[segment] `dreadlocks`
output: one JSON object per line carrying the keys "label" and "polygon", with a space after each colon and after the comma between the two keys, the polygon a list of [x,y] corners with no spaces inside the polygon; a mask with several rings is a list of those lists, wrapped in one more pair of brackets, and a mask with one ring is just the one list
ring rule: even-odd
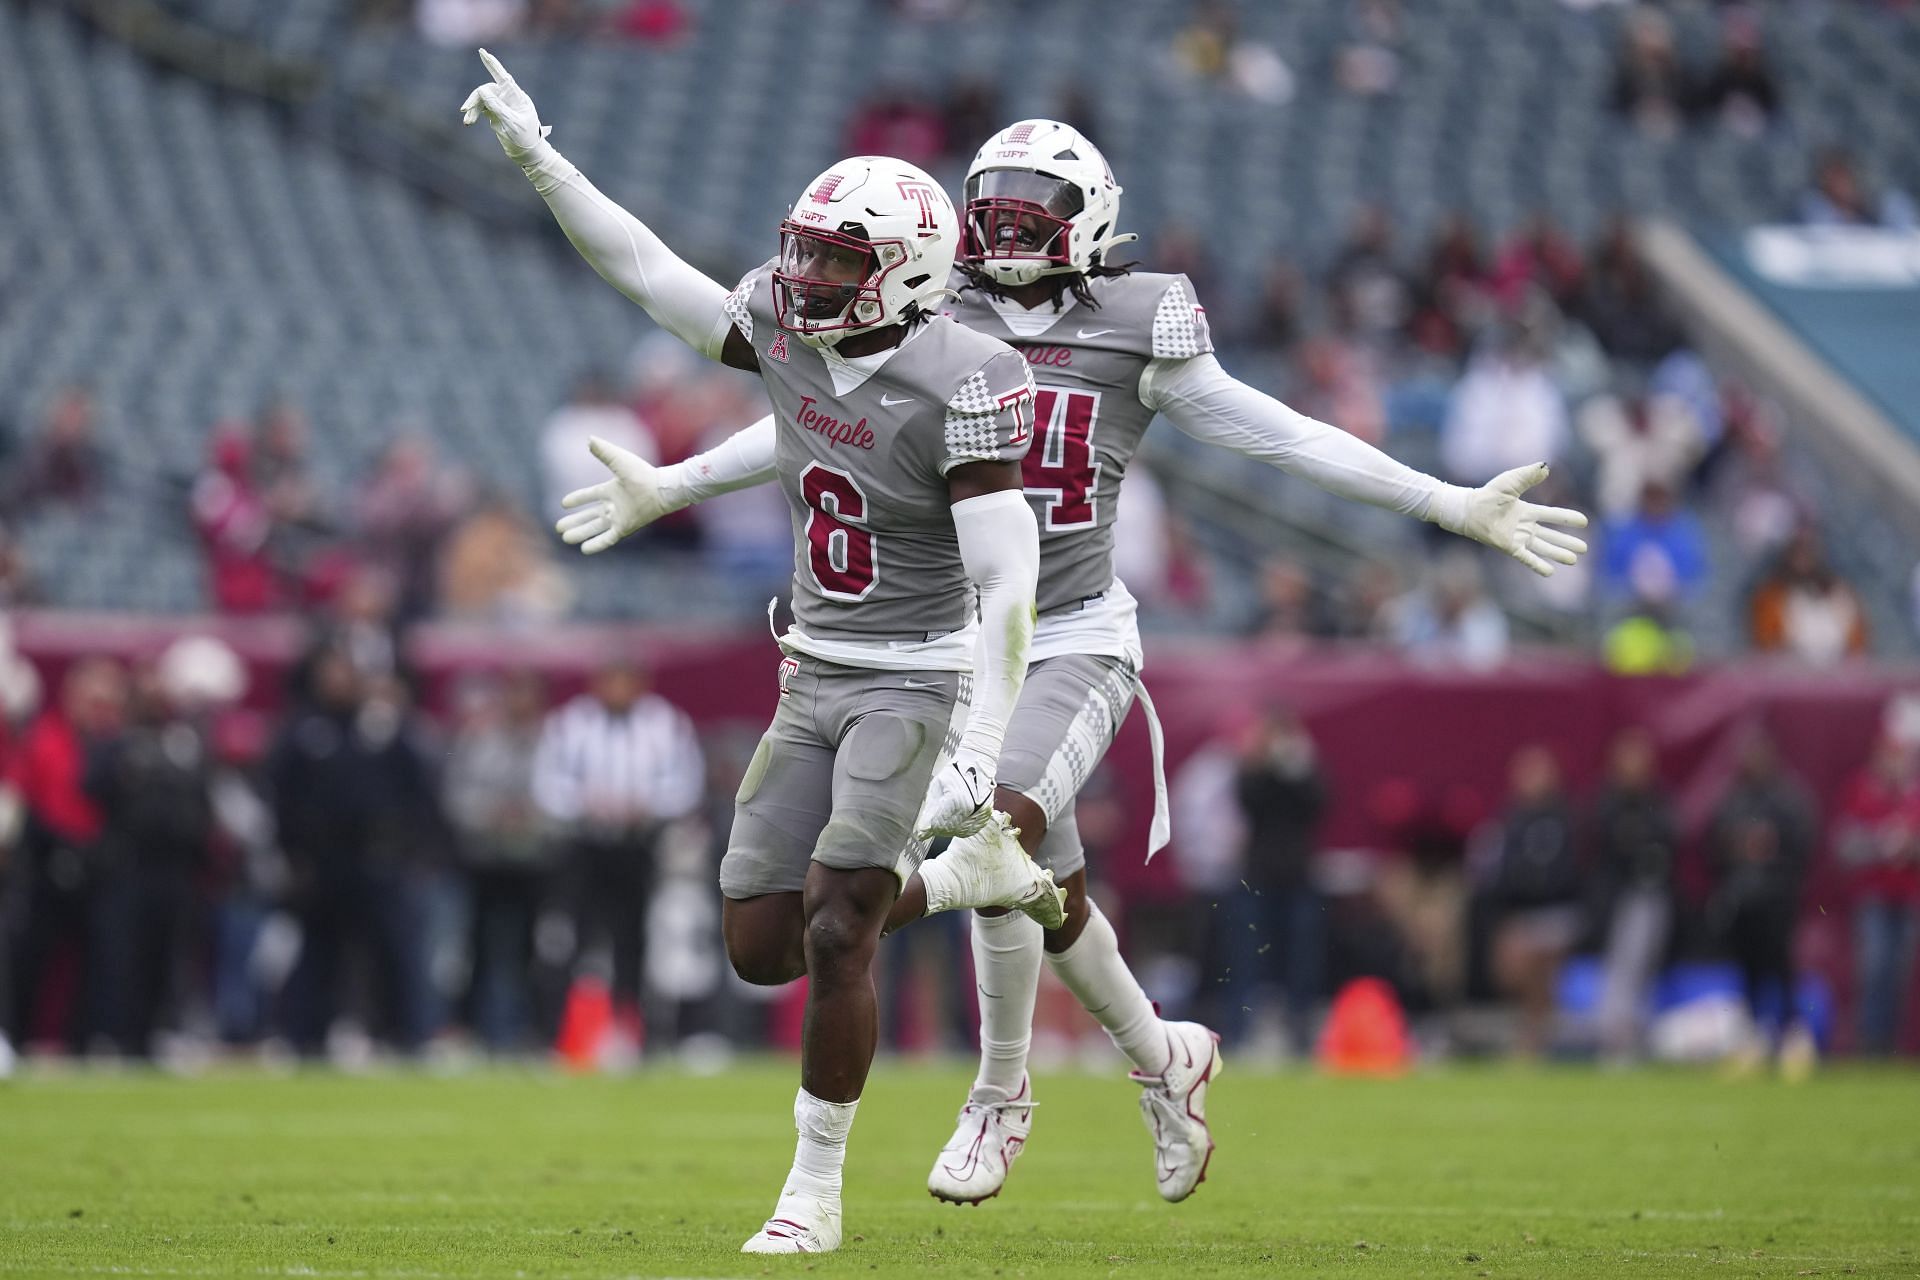
{"label": "dreadlocks", "polygon": [[[1096,262],[1083,272],[1067,273],[1041,277],[1041,281],[1050,285],[1052,306],[1055,313],[1062,309],[1064,299],[1069,293],[1078,304],[1097,310],[1099,305],[1089,286],[1089,279],[1127,276],[1136,264],[1130,263],[1111,266]],[[989,274],[969,264],[961,263],[958,268],[967,281],[966,288],[980,290],[998,300],[1006,300],[1005,288]]]}

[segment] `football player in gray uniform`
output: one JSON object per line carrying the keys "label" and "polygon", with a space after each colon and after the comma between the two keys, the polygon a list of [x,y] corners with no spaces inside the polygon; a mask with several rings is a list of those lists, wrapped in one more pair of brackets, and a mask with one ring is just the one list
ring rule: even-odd
{"label": "football player in gray uniform", "polygon": [[[1206,1092],[1222,1065],[1214,1034],[1198,1024],[1163,1021],[1122,960],[1114,930],[1085,892],[1084,855],[1073,820],[1073,800],[1139,694],[1142,656],[1133,599],[1113,572],[1113,526],[1120,483],[1148,425],[1160,414],[1184,432],[1305,477],[1331,492],[1428,521],[1501,550],[1542,575],[1576,561],[1586,544],[1565,529],[1587,524],[1580,512],[1528,503],[1520,496],[1547,475],[1544,464],[1515,469],[1476,489],[1453,486],[1411,469],[1337,427],[1313,420],[1228,375],[1214,358],[1206,317],[1187,278],[1110,265],[1108,253],[1134,237],[1117,232],[1120,189],[1099,150],[1067,124],[1031,119],[1005,128],[980,149],[970,167],[952,316],[1023,351],[1036,376],[1036,441],[1023,462],[1024,485],[1039,524],[1042,560],[1032,666],[1005,738],[996,803],[1019,829],[1021,841],[1068,891],[1065,926],[1047,933],[1024,913],[998,907],[969,859],[934,858],[908,879],[889,926],[929,911],[975,906],[973,942],[982,1002],[982,1064],[954,1134],[935,1162],[928,1188],[941,1199],[971,1203],[998,1193],[1031,1128],[1033,1098],[1025,1067],[1041,958],[1109,1033],[1134,1066],[1162,1197],[1183,1200],[1204,1178],[1213,1143],[1205,1118]],[[591,533],[606,545],[672,509],[772,476],[772,427],[763,421],[699,457],[659,470],[630,455],[614,457],[606,507]],[[1149,856],[1169,838],[1156,745],[1156,811]]]}
{"label": "football player in gray uniform", "polygon": [[[842,1241],[841,1183],[846,1141],[877,1041],[871,960],[903,879],[931,836],[963,836],[999,896],[1057,926],[1064,895],[1024,851],[992,801],[1006,724],[1024,682],[1034,624],[1038,542],[1019,467],[1033,436],[1033,387],[1026,362],[1007,345],[938,314],[960,246],[960,223],[949,197],[925,172],[893,158],[851,157],[810,182],[780,227],[780,253],[728,291],[679,260],[642,224],[603,196],[548,143],[532,101],[494,57],[480,53],[491,77],[462,107],[467,124],[485,118],[590,264],[669,330],[707,357],[760,374],[775,409],[772,468],[789,500],[795,537],[794,624],[781,640],[779,707],[743,779],[721,875],[726,950],[740,976],[767,985],[809,976],[795,1160],[770,1219],[742,1248],[751,1253],[829,1252]],[[573,495],[583,521],[598,499]]]}

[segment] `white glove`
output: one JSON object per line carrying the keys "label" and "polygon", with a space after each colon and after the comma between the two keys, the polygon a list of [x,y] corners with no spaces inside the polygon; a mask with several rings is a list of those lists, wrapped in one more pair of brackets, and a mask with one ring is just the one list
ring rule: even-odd
{"label": "white glove", "polygon": [[561,505],[575,514],[562,517],[555,526],[568,545],[580,545],[583,554],[591,555],[610,549],[622,539],[689,503],[671,492],[662,481],[663,472],[634,453],[596,436],[589,439],[590,452],[613,474],[609,480],[565,494]]}
{"label": "white glove", "polygon": [[1508,470],[1475,490],[1452,487],[1439,499],[1445,504],[1437,509],[1437,524],[1508,554],[1541,576],[1551,576],[1555,568],[1549,561],[1572,566],[1588,548],[1584,541],[1555,527],[1586,528],[1588,517],[1576,510],[1532,504],[1519,496],[1546,478],[1549,469],[1543,462]]}
{"label": "white glove", "polygon": [[995,782],[994,762],[963,750],[937,771],[930,785],[928,795],[916,822],[916,837],[923,839],[945,836],[958,837],[974,834],[986,826],[991,817]]}
{"label": "white glove", "polygon": [[532,100],[494,56],[482,47],[478,54],[491,77],[491,83],[479,86],[468,96],[461,108],[463,124],[472,125],[484,115],[508,156],[517,162],[524,162],[551,131],[551,126],[542,126]]}

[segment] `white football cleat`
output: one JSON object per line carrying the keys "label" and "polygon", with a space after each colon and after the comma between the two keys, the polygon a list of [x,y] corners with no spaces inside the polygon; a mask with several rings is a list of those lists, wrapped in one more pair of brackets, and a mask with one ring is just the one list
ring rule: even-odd
{"label": "white football cleat", "polygon": [[741,1252],[753,1254],[787,1254],[832,1252],[839,1248],[842,1240],[842,1213],[838,1200],[829,1201],[790,1186],[783,1190],[774,1214],[756,1234],[743,1244]]}
{"label": "white football cleat", "polygon": [[1032,1126],[1030,1082],[1026,1079],[1012,1099],[1000,1099],[998,1089],[976,1089],[960,1113],[955,1133],[937,1158],[928,1179],[928,1191],[938,1199],[959,1204],[977,1204],[1000,1193],[1013,1161],[1023,1148]]}
{"label": "white football cleat", "polygon": [[1052,872],[1039,866],[1019,843],[1016,830],[1005,813],[996,810],[980,832],[954,840],[940,856],[923,863],[919,871],[927,893],[928,913],[968,908],[999,907],[1019,910],[1051,931],[1064,924],[1066,891],[1055,884]]}
{"label": "white football cleat", "polygon": [[1224,1062],[1218,1047],[1219,1036],[1197,1022],[1166,1023],[1171,1061],[1162,1075],[1155,1077],[1132,1071],[1131,1078],[1145,1086],[1141,1099],[1142,1116],[1155,1141],[1157,1184],[1162,1197],[1172,1203],[1186,1199],[1204,1179],[1214,1146],[1205,1112],[1207,1088],[1222,1073]]}

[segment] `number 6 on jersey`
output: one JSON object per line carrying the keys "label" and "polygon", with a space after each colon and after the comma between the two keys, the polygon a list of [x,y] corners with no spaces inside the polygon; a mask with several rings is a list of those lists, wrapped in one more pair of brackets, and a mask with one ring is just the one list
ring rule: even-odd
{"label": "number 6 on jersey", "polygon": [[849,474],[814,461],[805,468],[801,478],[802,496],[809,510],[805,528],[810,571],[822,595],[840,601],[859,601],[865,599],[877,582],[877,551],[874,535],[863,526],[867,519],[867,497]]}

